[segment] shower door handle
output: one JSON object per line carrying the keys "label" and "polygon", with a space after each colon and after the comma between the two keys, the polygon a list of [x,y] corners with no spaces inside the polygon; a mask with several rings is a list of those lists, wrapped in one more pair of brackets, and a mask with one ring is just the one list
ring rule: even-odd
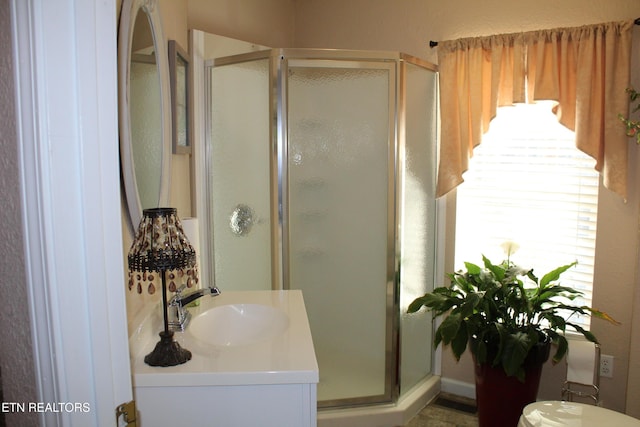
{"label": "shower door handle", "polygon": [[235,235],[240,236],[244,236],[248,235],[252,227],[255,222],[254,216],[254,212],[248,205],[242,204],[238,204],[232,212],[230,216],[230,226],[231,230]]}

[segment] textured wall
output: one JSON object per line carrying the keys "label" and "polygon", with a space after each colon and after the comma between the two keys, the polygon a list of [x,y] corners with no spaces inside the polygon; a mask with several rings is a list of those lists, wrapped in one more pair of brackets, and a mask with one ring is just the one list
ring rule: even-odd
{"label": "textured wall", "polygon": [[274,47],[293,47],[294,9],[295,0],[245,0],[241,1],[233,0],[188,0],[188,14],[189,28],[197,29],[214,34]]}
{"label": "textured wall", "polygon": [[296,0],[295,29],[295,46],[303,47],[385,50],[398,50],[435,62],[435,50],[428,47],[429,40],[439,40],[569,26],[575,26],[637,17],[640,2],[636,0],[550,0],[524,1],[498,0],[473,1],[469,0],[316,0]]}
{"label": "textured wall", "polygon": [[[2,372],[2,393],[5,402],[24,402],[37,401],[26,281],[22,230],[19,169],[15,119],[13,64],[9,0],[0,0],[0,191],[0,198],[2,205],[0,212],[0,297],[0,324],[4,325],[0,329],[0,368]],[[7,426],[24,426],[37,424],[37,414],[5,413],[5,417]]]}
{"label": "textured wall", "polygon": [[[195,212],[192,212],[192,199],[191,178],[192,170],[191,156],[182,154],[180,155],[173,155],[171,161],[171,179],[170,206],[177,208],[178,216],[181,218],[195,216]],[[187,5],[187,1],[165,0],[160,0],[159,4],[162,18],[163,32],[166,40],[176,40],[181,47],[188,52]]]}
{"label": "textured wall", "polygon": [[[640,408],[637,400],[640,393],[640,275],[636,273],[635,288],[635,296],[633,299],[633,317],[630,322],[632,326],[630,337],[631,344],[629,351],[629,366],[627,402],[627,412],[637,418],[640,418]],[[631,85],[636,88],[640,88],[640,27],[634,31],[633,46],[633,51],[631,69],[635,70],[631,79]],[[636,145],[635,150],[635,155],[631,155],[629,160],[630,168],[634,174],[636,183],[638,181],[640,173],[636,165],[640,164],[640,150]]]}

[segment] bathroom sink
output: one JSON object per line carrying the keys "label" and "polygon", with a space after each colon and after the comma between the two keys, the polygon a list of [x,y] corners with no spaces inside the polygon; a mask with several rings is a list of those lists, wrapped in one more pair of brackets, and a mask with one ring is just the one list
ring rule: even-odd
{"label": "bathroom sink", "polygon": [[277,337],[283,333],[289,326],[289,318],[283,311],[270,306],[259,304],[230,304],[211,308],[197,315],[191,320],[188,330],[197,340],[216,346],[239,346],[251,344]]}
{"label": "bathroom sink", "polygon": [[130,342],[133,380],[137,408],[148,426],[188,425],[253,426],[300,426],[315,427],[317,423],[317,387],[319,372],[302,293],[298,290],[224,291],[218,296],[199,299],[200,304],[188,308],[192,319],[184,332],[174,332],[174,339],[193,354],[191,360],[183,364],[167,367],[154,367],[145,363],[144,358],[156,345],[163,322],[158,305],[148,303],[134,320]]}

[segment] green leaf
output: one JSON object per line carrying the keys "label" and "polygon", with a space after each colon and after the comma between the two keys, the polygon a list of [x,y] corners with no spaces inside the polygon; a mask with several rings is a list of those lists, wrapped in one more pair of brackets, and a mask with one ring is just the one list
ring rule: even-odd
{"label": "green leaf", "polygon": [[486,268],[492,272],[498,282],[500,282],[504,279],[505,275],[505,269],[500,266],[496,265],[493,264],[487,257],[483,255],[483,259],[485,267]]}
{"label": "green leaf", "polygon": [[423,297],[418,297],[420,298],[416,298],[413,302],[412,301],[408,307],[407,312],[410,313],[414,313],[421,309],[424,304],[423,301]]}
{"label": "green leaf", "polygon": [[562,331],[566,331],[566,322],[565,318],[561,316],[556,314],[553,311],[548,313],[544,313],[541,317],[549,321],[549,329],[559,329]]}
{"label": "green leaf", "polygon": [[509,333],[504,325],[499,323],[493,325],[497,333],[498,345],[497,352],[493,361],[492,360],[492,365],[495,366],[502,363],[502,357],[507,339],[508,339]]}
{"label": "green leaf", "polygon": [[460,329],[460,326],[462,322],[462,316],[458,313],[452,313],[445,318],[438,329],[440,333],[442,338],[442,342],[446,345],[450,344],[452,340],[454,340]]}
{"label": "green leaf", "polygon": [[438,346],[442,341],[442,337],[440,329],[440,327],[436,330],[434,340],[434,348],[437,348]]}
{"label": "green leaf", "polygon": [[599,344],[599,343],[594,335],[589,331],[576,324],[567,322],[567,325],[571,326],[577,330],[578,332],[582,333],[585,338],[590,341],[594,343]]}
{"label": "green leaf", "polygon": [[466,323],[462,322],[458,331],[451,342],[452,351],[458,361],[466,349],[468,341],[468,336],[465,324]]}
{"label": "green leaf", "polygon": [[502,358],[502,363],[505,371],[508,376],[516,376],[520,379],[519,374],[525,359],[531,347],[531,342],[530,338],[526,333],[520,332],[515,332],[517,333],[507,335]]}
{"label": "green leaf", "polygon": [[557,295],[572,299],[578,296],[582,296],[583,292],[580,291],[573,288],[557,285],[546,287],[545,290],[550,290]]}
{"label": "green leaf", "polygon": [[480,274],[481,270],[481,268],[475,264],[468,262],[464,262],[465,266],[468,273],[472,275],[476,275]]}
{"label": "green leaf", "polygon": [[486,362],[487,360],[487,348],[486,344],[481,336],[478,340],[475,341],[475,346],[474,344],[475,350],[475,355],[477,363],[481,364]]}
{"label": "green leaf", "polygon": [[455,288],[456,286],[466,293],[473,292],[474,288],[473,284],[468,280],[466,274],[461,274],[457,273],[452,276],[451,288]]}
{"label": "green leaf", "polygon": [[559,267],[544,275],[540,282],[540,286],[543,288],[547,286],[551,282],[558,280],[561,274],[573,266],[577,265],[577,261],[573,262],[573,263]]}
{"label": "green leaf", "polygon": [[480,295],[476,293],[469,293],[466,297],[464,301],[460,306],[458,311],[463,318],[467,318],[473,314],[476,308],[482,299]]}
{"label": "green leaf", "polygon": [[[454,301],[452,301],[450,295],[446,295],[443,293],[447,293],[451,294],[449,290],[445,288],[435,289],[433,293],[428,293],[421,297],[416,298],[408,307],[407,312],[412,313],[416,312],[423,306],[434,310],[439,314],[447,311],[454,305]],[[438,290],[443,290],[446,292],[438,292]]]}
{"label": "green leaf", "polygon": [[552,359],[553,364],[560,362],[563,359],[567,352],[568,348],[568,342],[566,338],[562,335],[556,334],[554,341],[557,345],[557,349]]}
{"label": "green leaf", "polygon": [[596,317],[607,321],[613,324],[619,325],[620,323],[608,314],[602,311],[584,306],[583,308],[589,311],[591,315]]}
{"label": "green leaf", "polygon": [[531,280],[538,286],[539,280],[537,276],[535,276],[534,271],[535,270],[531,269],[527,272],[527,277]]}

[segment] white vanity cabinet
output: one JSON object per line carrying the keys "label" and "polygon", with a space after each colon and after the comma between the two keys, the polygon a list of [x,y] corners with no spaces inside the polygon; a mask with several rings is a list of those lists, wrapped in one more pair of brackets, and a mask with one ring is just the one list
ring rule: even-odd
{"label": "white vanity cabinet", "polygon": [[134,388],[139,425],[143,427],[183,426],[240,427],[295,427],[316,426],[318,368],[301,291],[263,291],[227,292],[223,291],[219,297],[202,297],[198,306],[190,309],[192,316],[191,324],[183,333],[175,332],[175,338],[182,347],[192,351],[192,359],[184,364],[172,367],[150,367],[143,362],[144,355],[150,352],[158,340],[157,334],[162,328],[160,307],[143,317],[130,338]]}

